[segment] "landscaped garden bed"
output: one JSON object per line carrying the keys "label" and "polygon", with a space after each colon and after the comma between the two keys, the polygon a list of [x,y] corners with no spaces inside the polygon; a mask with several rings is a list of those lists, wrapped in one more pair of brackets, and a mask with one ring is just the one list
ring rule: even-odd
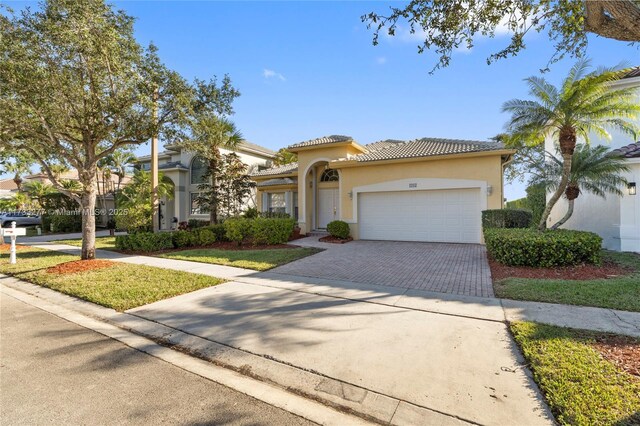
{"label": "landscaped garden bed", "polygon": [[629,337],[576,330],[553,326],[525,322],[511,323],[511,330],[531,369],[535,380],[544,394],[548,403],[558,422],[564,425],[640,425],[640,377],[638,377],[638,365],[640,365],[640,340]]}
{"label": "landscaped garden bed", "polygon": [[[30,247],[25,247],[19,252],[17,264],[9,264],[5,251],[0,261],[0,273],[5,274],[104,306],[122,311],[222,283],[221,279],[204,275],[140,265],[115,262],[104,264],[105,261],[79,261],[78,256]],[[102,267],[95,269],[96,262]]]}
{"label": "landscaped garden bed", "polygon": [[354,240],[353,239],[352,237],[343,238],[335,237],[336,236],[328,235],[330,236],[326,236],[319,238],[320,243],[321,242],[337,244],[343,244]]}

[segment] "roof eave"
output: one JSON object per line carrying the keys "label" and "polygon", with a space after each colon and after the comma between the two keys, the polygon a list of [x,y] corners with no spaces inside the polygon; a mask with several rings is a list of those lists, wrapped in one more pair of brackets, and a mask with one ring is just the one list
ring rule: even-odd
{"label": "roof eave", "polygon": [[364,153],[368,152],[365,147],[352,140],[347,140],[349,141],[333,142],[325,143],[313,145],[297,147],[286,147],[287,150],[294,153],[302,151],[308,151],[318,149],[323,149],[328,147],[351,146],[363,152]]}
{"label": "roof eave", "polygon": [[249,176],[252,180],[261,181],[274,179],[292,177],[294,178],[298,176],[297,170],[293,172],[291,172],[279,174],[259,175],[258,175]]}
{"label": "roof eave", "polygon": [[415,162],[443,160],[457,158],[464,158],[511,155],[512,155],[517,151],[510,149],[501,149],[499,150],[494,150],[478,151],[462,153],[424,156],[390,159],[365,161],[349,160],[335,160],[329,163],[329,167],[337,169],[342,168],[367,166],[368,165],[378,165]]}

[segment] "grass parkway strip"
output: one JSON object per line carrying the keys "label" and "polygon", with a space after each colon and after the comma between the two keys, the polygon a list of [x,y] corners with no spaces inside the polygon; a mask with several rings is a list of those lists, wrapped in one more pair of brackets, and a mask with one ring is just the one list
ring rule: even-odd
{"label": "grass parkway strip", "polygon": [[122,311],[222,283],[222,279],[199,274],[171,270],[148,266],[114,262],[110,264],[101,264],[98,269],[80,270],[74,265],[63,267],[67,262],[79,261],[78,256],[43,249],[20,247],[18,264],[10,265],[5,251],[0,261],[0,273],[5,274],[68,294],[100,305]]}

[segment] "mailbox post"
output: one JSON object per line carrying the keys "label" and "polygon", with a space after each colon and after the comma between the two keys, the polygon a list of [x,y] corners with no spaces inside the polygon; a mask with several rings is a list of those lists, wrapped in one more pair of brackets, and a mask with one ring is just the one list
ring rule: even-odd
{"label": "mailbox post", "polygon": [[14,220],[11,224],[11,228],[0,228],[0,233],[2,237],[9,236],[11,240],[10,253],[10,264],[16,264],[16,237],[19,235],[26,235],[26,228],[16,228],[16,223]]}

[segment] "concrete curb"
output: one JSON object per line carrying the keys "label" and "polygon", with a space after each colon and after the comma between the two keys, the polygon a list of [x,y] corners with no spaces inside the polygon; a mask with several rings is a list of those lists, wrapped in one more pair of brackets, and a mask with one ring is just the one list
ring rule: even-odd
{"label": "concrete curb", "polygon": [[0,291],[5,294],[82,326],[120,341],[134,348],[164,360],[179,367],[320,424],[354,425],[372,422],[397,425],[414,424],[464,425],[474,423],[432,410],[290,365],[227,346],[127,313],[122,313],[7,276],[0,275]]}

